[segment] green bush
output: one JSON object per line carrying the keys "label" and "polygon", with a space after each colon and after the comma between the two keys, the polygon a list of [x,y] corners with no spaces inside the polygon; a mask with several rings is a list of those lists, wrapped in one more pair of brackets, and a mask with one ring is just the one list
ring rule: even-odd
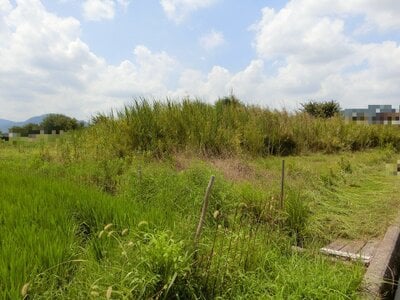
{"label": "green bush", "polygon": [[306,103],[302,103],[302,111],[305,112],[314,117],[325,118],[331,118],[339,114],[340,110],[340,104],[332,100],[330,101],[318,102],[314,101],[310,101]]}

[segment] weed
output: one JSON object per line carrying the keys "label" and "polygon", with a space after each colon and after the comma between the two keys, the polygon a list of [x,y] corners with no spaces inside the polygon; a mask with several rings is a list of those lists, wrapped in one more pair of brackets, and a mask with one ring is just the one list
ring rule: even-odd
{"label": "weed", "polygon": [[300,193],[295,193],[291,192],[288,196],[286,200],[286,204],[285,209],[286,215],[285,224],[289,231],[290,235],[294,237],[296,241],[296,246],[303,246],[303,242],[306,232],[307,227],[309,220],[310,212],[305,201],[305,199],[300,196]]}
{"label": "weed", "polygon": [[341,157],[339,163],[338,163],[342,172],[350,174],[353,172],[351,164],[349,160],[344,158],[345,157]]}
{"label": "weed", "polygon": [[158,158],[165,158],[176,152],[188,151],[207,156],[228,156],[246,154],[253,156],[280,155],[284,156],[319,151],[334,153],[343,150],[361,151],[370,148],[392,146],[395,150],[400,149],[400,132],[393,126],[371,126],[347,123],[338,116],[327,119],[314,118],[305,113],[289,113],[285,111],[272,111],[253,106],[246,106],[235,98],[235,101],[223,99],[214,105],[186,99],[180,102],[150,102],[145,99],[138,99],[115,114],[95,116],[92,126],[85,131],[73,134],[73,138],[65,140],[60,146],[60,157],[64,160],[90,158],[95,160],[120,158],[128,156],[133,152],[146,153]]}

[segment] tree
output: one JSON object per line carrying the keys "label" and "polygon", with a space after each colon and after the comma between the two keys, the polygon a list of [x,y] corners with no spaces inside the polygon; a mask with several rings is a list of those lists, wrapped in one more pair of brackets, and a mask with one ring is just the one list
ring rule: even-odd
{"label": "tree", "polygon": [[314,101],[310,101],[306,103],[302,103],[301,105],[302,107],[302,111],[309,114],[314,117],[325,118],[330,118],[340,113],[340,106],[338,102],[331,100],[329,101],[320,102]]}
{"label": "tree", "polygon": [[30,134],[33,133],[39,133],[40,131],[40,127],[38,124],[32,123],[28,123],[28,124],[21,126],[14,126],[10,128],[9,127],[9,132],[15,133],[19,133],[21,136],[26,137]]}
{"label": "tree", "polygon": [[239,107],[244,105],[241,102],[235,95],[231,94],[230,96],[226,96],[222,98],[220,98],[216,101],[215,105],[218,106],[228,106]]}
{"label": "tree", "polygon": [[43,120],[40,125],[43,130],[44,128],[45,132],[50,132],[55,129],[58,133],[61,130],[67,131],[81,128],[84,126],[83,122],[78,122],[78,120],[61,114],[48,114]]}

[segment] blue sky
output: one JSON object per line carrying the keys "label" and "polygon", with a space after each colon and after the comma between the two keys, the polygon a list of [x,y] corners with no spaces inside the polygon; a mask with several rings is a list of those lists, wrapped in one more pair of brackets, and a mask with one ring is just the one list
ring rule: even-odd
{"label": "blue sky", "polygon": [[[234,71],[238,71],[246,66],[255,55],[255,50],[251,45],[254,35],[250,30],[250,26],[261,17],[261,9],[267,4],[277,7],[280,1],[265,1],[255,0],[246,2],[237,0],[231,1],[215,1],[215,5],[195,11],[178,24],[167,17],[159,1],[155,0],[141,0],[131,1],[127,9],[117,8],[115,18],[94,22],[86,19],[82,14],[81,1],[42,1],[49,10],[61,16],[67,17],[72,15],[80,20],[82,28],[82,40],[88,44],[93,52],[106,58],[109,63],[117,64],[132,55],[132,49],[138,45],[144,45],[156,52],[165,51],[186,66],[206,71],[216,64],[227,67]],[[201,47],[198,40],[203,35],[213,31],[223,33],[225,43],[212,51],[208,51]]]}
{"label": "blue sky", "polygon": [[167,97],[178,100],[184,96],[197,97],[210,103],[232,91],[246,103],[275,108],[297,109],[301,103],[309,99],[322,100],[333,99],[339,101],[342,107],[356,107],[371,104],[400,104],[400,1],[396,0],[318,0],[263,1],[213,0],[0,0],[0,118],[22,120],[36,114],[58,112],[85,119],[98,112],[106,112],[113,108],[118,108],[138,96],[162,99]]}

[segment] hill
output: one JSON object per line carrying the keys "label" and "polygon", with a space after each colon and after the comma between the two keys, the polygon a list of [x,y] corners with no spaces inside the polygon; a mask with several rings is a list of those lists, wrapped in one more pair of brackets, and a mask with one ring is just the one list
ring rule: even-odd
{"label": "hill", "polygon": [[10,127],[14,126],[14,122],[9,120],[4,119],[0,119],[0,131],[3,132],[7,132]]}
{"label": "hill", "polygon": [[0,119],[0,131],[3,132],[8,132],[9,128],[13,127],[14,126],[23,126],[29,123],[33,123],[37,124],[42,122],[42,120],[48,115],[46,114],[42,114],[44,115],[36,116],[32,117],[22,122],[18,122],[5,119]]}

